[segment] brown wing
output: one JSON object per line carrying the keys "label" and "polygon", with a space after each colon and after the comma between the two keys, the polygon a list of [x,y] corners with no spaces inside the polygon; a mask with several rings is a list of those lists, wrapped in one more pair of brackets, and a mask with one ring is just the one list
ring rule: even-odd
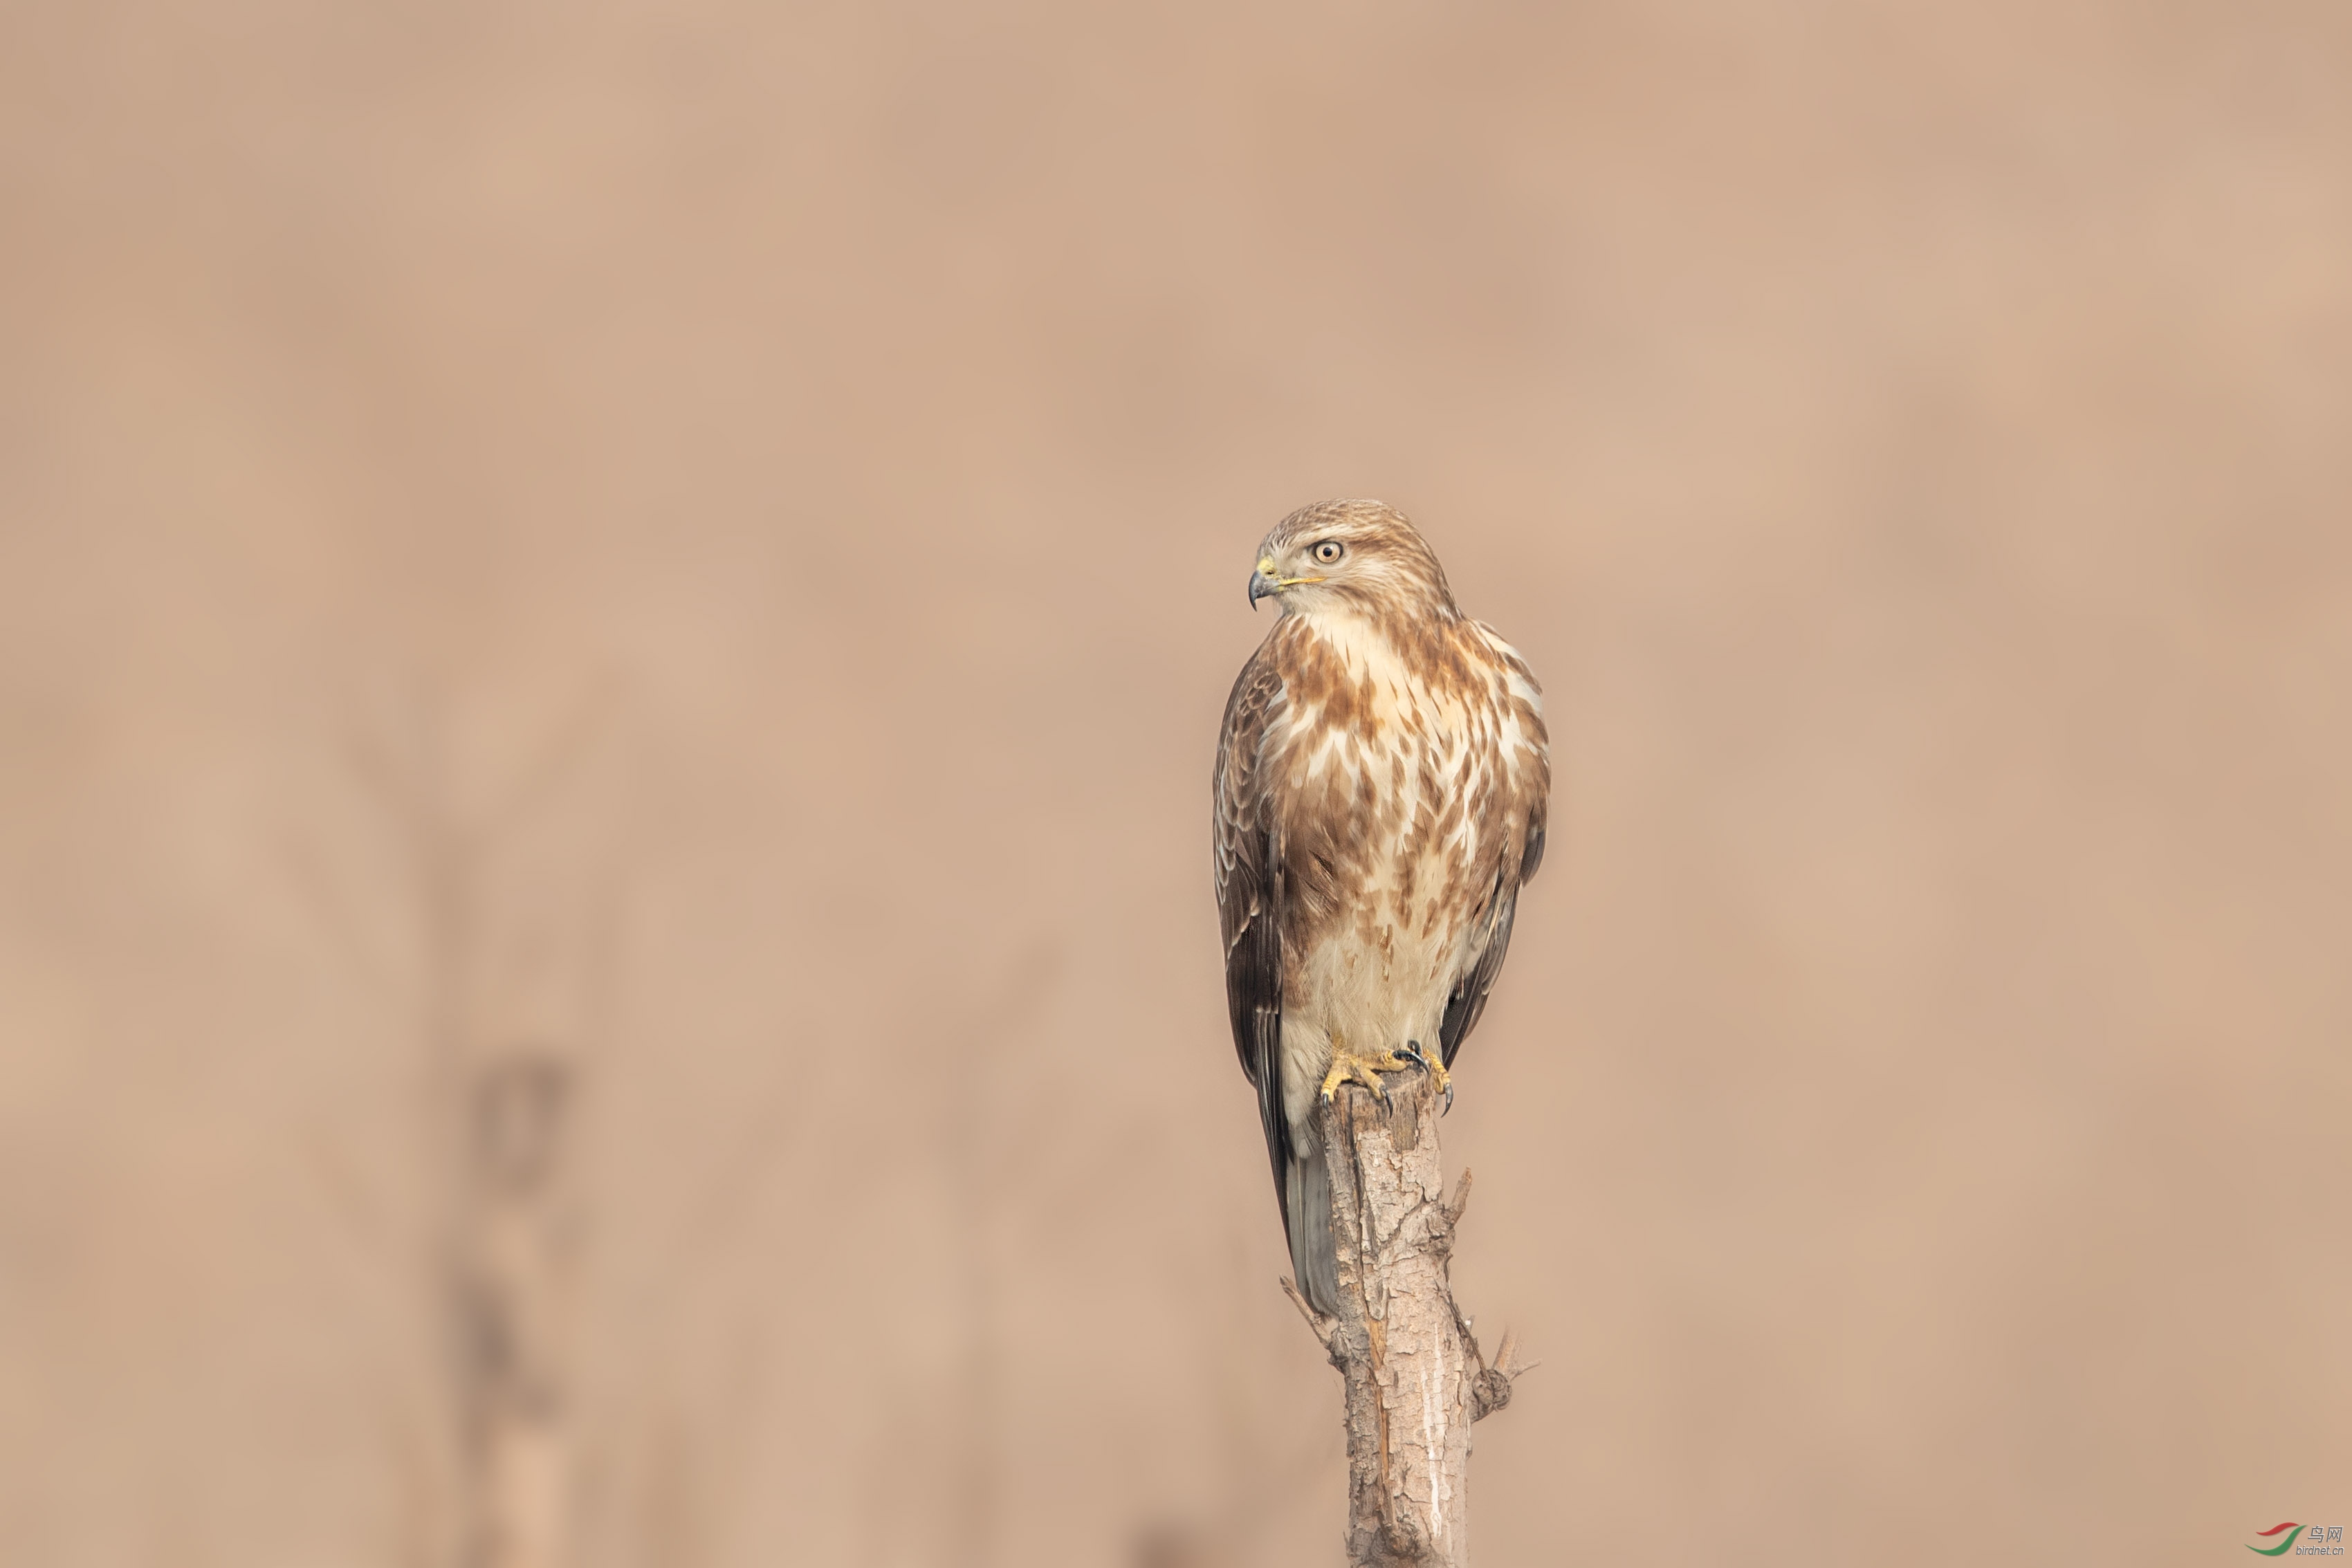
{"label": "brown wing", "polygon": [[1230,1021],[1242,1068],[1255,1088],[1279,1206],[1283,1207],[1290,1137],[1283,1104],[1280,1065],[1283,963],[1280,913],[1283,887],[1275,816],[1262,797],[1262,754],[1267,728],[1284,701],[1284,684],[1264,646],[1242,670],[1229,699],[1220,737],[1214,787],[1214,878],[1224,946]]}
{"label": "brown wing", "polygon": [[1522,851],[1499,872],[1494,894],[1496,915],[1486,946],[1449,995],[1440,1023],[1441,1061],[1450,1070],[1462,1045],[1479,1021],[1489,993],[1507,956],[1519,888],[1531,878],[1541,860],[1545,839],[1545,806],[1539,798],[1531,815]]}
{"label": "brown wing", "polygon": [[1546,841],[1549,778],[1548,742],[1540,709],[1540,694],[1531,672],[1514,649],[1489,627],[1476,626],[1491,655],[1509,672],[1498,689],[1522,733],[1533,741],[1532,770],[1525,778],[1526,801],[1507,807],[1526,823],[1521,840],[1503,859],[1490,896],[1495,913],[1486,943],[1450,992],[1440,1023],[1441,1060],[1450,1070],[1464,1041],[1475,1029],[1507,956],[1520,888],[1535,875],[1543,857]]}

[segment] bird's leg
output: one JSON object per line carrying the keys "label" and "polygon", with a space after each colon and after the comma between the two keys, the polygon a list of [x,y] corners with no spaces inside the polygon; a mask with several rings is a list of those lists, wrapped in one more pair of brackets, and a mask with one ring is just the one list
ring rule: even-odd
{"label": "bird's leg", "polygon": [[1428,1071],[1444,1098],[1445,1111],[1450,1111],[1454,1096],[1449,1072],[1444,1064],[1441,1053],[1433,1054],[1426,1053],[1418,1040],[1408,1040],[1402,1054]]}
{"label": "bird's leg", "polygon": [[1333,1097],[1339,1085],[1350,1080],[1363,1083],[1385,1105],[1388,1097],[1378,1073],[1401,1071],[1412,1063],[1408,1059],[1389,1051],[1376,1056],[1361,1056],[1348,1052],[1341,1036],[1335,1032],[1331,1036],[1332,1061],[1320,1087],[1321,1096],[1328,1101]]}

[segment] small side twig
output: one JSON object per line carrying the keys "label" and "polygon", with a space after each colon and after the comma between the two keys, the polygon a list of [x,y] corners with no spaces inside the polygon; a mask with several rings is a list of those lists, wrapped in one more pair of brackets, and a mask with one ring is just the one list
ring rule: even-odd
{"label": "small side twig", "polygon": [[1465,1166],[1459,1176],[1451,1197],[1445,1202],[1444,1208],[1449,1228],[1457,1227],[1465,1210],[1473,1183],[1473,1172]]}
{"label": "small side twig", "polygon": [[1303,1295],[1290,1278],[1286,1276],[1278,1280],[1281,1287],[1298,1310],[1311,1331],[1338,1364],[1338,1350],[1334,1343],[1334,1321],[1318,1312]]}
{"label": "small side twig", "polygon": [[1456,1322],[1462,1337],[1478,1369],[1471,1377],[1472,1419],[1473,1423],[1509,1406],[1515,1380],[1538,1364],[1516,1364],[1518,1347],[1516,1329],[1506,1329],[1496,1361],[1488,1364],[1475,1335],[1471,1320],[1456,1308]]}

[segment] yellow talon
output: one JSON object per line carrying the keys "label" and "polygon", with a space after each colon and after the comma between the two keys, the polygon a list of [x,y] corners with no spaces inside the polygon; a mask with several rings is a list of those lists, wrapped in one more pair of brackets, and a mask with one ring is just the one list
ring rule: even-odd
{"label": "yellow talon", "polygon": [[1450,1083],[1450,1075],[1444,1064],[1441,1052],[1431,1052],[1418,1058],[1431,1073],[1435,1089],[1445,1097],[1450,1105],[1452,1092]]}
{"label": "yellow talon", "polygon": [[1332,1063],[1322,1082],[1320,1092],[1322,1098],[1330,1101],[1340,1084],[1350,1080],[1360,1082],[1385,1103],[1387,1092],[1378,1075],[1381,1072],[1401,1071],[1414,1064],[1408,1059],[1388,1052],[1373,1057],[1360,1056],[1349,1052],[1335,1041]]}

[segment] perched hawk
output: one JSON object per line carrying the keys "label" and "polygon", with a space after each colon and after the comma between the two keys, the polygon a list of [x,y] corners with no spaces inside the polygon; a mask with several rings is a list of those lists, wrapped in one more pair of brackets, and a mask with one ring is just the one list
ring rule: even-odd
{"label": "perched hawk", "polygon": [[1426,1069],[1452,1092],[1445,1074],[1477,1020],[1506,955],[1518,891],[1543,852],[1549,767],[1538,687],[1524,661],[1498,634],[1457,610],[1438,560],[1407,518],[1376,501],[1338,501],[1297,510],[1265,538],[1248,588],[1250,602],[1273,596],[1281,614],[1235,684],[1225,710],[1215,770],[1214,865],[1233,1032],[1244,1070],[1255,1089],[1297,1283],[1318,1310],[1332,1311],[1338,1295],[1328,1167],[1315,1131],[1316,1102],[1352,1077],[1381,1092],[1378,1072]]}

